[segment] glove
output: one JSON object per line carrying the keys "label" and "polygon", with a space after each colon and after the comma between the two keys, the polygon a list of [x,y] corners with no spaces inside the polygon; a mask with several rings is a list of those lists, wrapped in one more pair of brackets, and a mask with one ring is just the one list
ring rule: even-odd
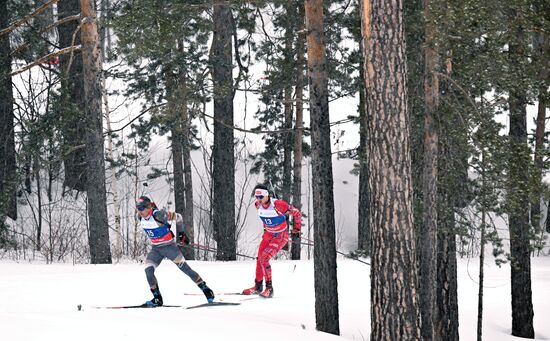
{"label": "glove", "polygon": [[190,241],[188,237],[185,233],[186,232],[179,232],[178,235],[178,242],[179,240],[180,244],[189,245],[190,243]]}

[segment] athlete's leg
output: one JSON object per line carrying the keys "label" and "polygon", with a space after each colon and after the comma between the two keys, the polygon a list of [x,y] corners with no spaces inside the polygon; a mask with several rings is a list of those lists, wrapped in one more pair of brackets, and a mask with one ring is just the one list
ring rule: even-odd
{"label": "athlete's leg", "polygon": [[263,244],[265,239],[267,245],[263,248],[262,252],[258,255],[258,260],[263,270],[263,276],[267,282],[271,282],[272,278],[272,272],[270,264],[270,259],[277,254],[280,249],[288,242],[288,232],[284,232],[279,234],[269,234],[269,236],[262,241]]}
{"label": "athlete's leg", "polygon": [[266,247],[268,247],[270,238],[272,237],[266,231],[258,248],[258,254],[256,264],[256,268],[255,281],[256,283],[261,282],[263,282],[264,276],[264,266],[262,263],[262,256],[264,252]]}
{"label": "athlete's leg", "polygon": [[164,257],[163,257],[156,246],[153,246],[151,250],[148,254],[146,258],[145,267],[145,271],[146,277],[150,287],[152,290],[158,288],[158,282],[154,273],[156,268],[161,262]]}
{"label": "athlete's leg", "polygon": [[154,274],[156,267],[162,262],[163,256],[158,251],[157,247],[153,246],[146,259],[146,263],[145,272],[147,280],[149,284],[150,289],[153,295],[153,299],[146,304],[153,304],[151,305],[162,306],[163,304],[163,300],[159,289],[158,282]]}
{"label": "athlete's leg", "polygon": [[164,253],[166,257],[174,262],[182,272],[184,272],[187,276],[193,280],[198,287],[202,290],[206,297],[209,302],[212,302],[214,299],[214,294],[212,290],[207,286],[205,281],[201,277],[198,273],[193,270],[186,261],[182,253],[178,247],[173,244],[164,247]]}
{"label": "athlete's leg", "polygon": [[163,252],[164,256],[172,261],[177,265],[179,269],[198,285],[203,281],[199,274],[192,269],[186,261],[182,253],[178,247],[173,244],[163,246]]}

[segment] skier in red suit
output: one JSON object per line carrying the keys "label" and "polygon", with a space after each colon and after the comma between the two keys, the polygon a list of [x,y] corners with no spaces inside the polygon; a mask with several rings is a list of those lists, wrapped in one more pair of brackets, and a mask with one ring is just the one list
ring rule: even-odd
{"label": "skier in red suit", "polygon": [[[301,212],[283,200],[273,198],[266,186],[262,185],[255,186],[254,194],[256,199],[255,206],[258,211],[259,217],[263,224],[264,234],[258,250],[258,255],[256,265],[255,285],[243,291],[244,295],[258,294],[265,298],[270,298],[273,296],[272,275],[271,267],[269,262],[271,258],[277,254],[279,250],[283,248],[288,241],[289,233],[287,223],[287,215],[292,215],[294,220],[294,227],[291,233],[300,233],[301,225]],[[263,284],[264,278],[266,286],[264,291]]]}

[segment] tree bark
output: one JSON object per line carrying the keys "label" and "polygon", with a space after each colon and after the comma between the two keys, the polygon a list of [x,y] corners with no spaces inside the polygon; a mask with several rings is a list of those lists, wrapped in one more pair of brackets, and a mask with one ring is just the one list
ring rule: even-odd
{"label": "tree bark", "polygon": [[[370,245],[370,238],[369,213],[370,209],[369,202],[369,186],[368,182],[369,177],[368,156],[367,144],[368,138],[367,134],[368,128],[367,108],[365,86],[364,58],[360,62],[360,73],[361,83],[359,90],[359,121],[360,126],[359,131],[360,137],[360,141],[358,153],[359,163],[359,187],[358,210],[358,249],[362,251],[367,255],[370,255],[371,246]],[[362,56],[366,53],[362,41],[360,45]]]}
{"label": "tree bark", "polygon": [[409,122],[407,103],[407,79],[402,1],[364,0],[362,4],[362,24],[365,53],[365,68],[368,115],[369,192],[370,196],[371,256],[371,340],[421,340],[420,313],[417,298],[418,269],[417,269],[413,219]]}
{"label": "tree bark", "polygon": [[175,208],[175,212],[179,213],[183,215],[186,210],[184,173],[182,143],[183,139],[181,108],[178,104],[181,95],[177,88],[173,68],[167,67],[165,71],[165,77],[167,97],[167,118],[168,124],[171,128],[172,139],[171,140],[173,167],[174,190]]}
{"label": "tree bark", "polygon": [[227,127],[233,126],[233,100],[234,94],[232,74],[232,37],[231,10],[227,2],[222,2],[213,4],[213,26],[214,30],[211,54],[211,63],[214,87],[214,118],[213,173],[213,222],[214,238],[218,244],[216,260],[236,260],[235,194],[234,141],[233,129]]}
{"label": "tree bark", "polygon": [[[456,130],[457,125],[465,129],[455,113],[450,120],[445,120],[446,124],[440,126],[440,138],[439,159],[438,184],[443,183],[447,184],[438,189],[439,196],[437,240],[437,249],[436,256],[437,260],[436,319],[434,319],[435,340],[459,341],[458,299],[457,294],[457,277],[455,211],[458,208],[464,208],[465,203],[463,190],[467,175],[467,168],[468,163],[465,156],[464,148],[453,132],[444,129],[451,129]],[[439,93],[443,101],[449,92],[447,82],[441,80]],[[447,67],[446,74],[450,75],[452,71],[451,54],[449,50],[446,62]],[[463,168],[457,171],[456,165]]]}
{"label": "tree bark", "polygon": [[[480,236],[480,246],[479,269],[478,296],[478,305],[477,328],[477,341],[482,341],[483,319],[483,306],[484,264],[485,254],[486,232],[486,208],[482,207],[481,217]],[[481,175],[481,192],[485,192],[485,175],[484,166],[482,166]],[[482,153],[482,161],[484,159]]]}
{"label": "tree bark", "polygon": [[527,338],[534,338],[530,259],[530,249],[529,202],[527,184],[528,180],[527,176],[528,160],[526,146],[527,140],[525,96],[512,92],[509,99],[510,109],[510,130],[512,159],[510,163],[509,175],[510,179],[509,198],[513,207],[509,213],[511,272],[512,316],[512,335]]}
{"label": "tree bark", "polygon": [[315,217],[314,234],[315,246],[314,250],[315,306],[317,330],[333,334],[339,335],[339,321],[335,232],[333,185],[328,99],[328,82],[326,66],[326,46],[324,32],[324,17],[322,0],[305,0],[305,7],[307,38],[307,53],[309,77],[310,110],[311,120],[313,213]]}
{"label": "tree bark", "polygon": [[[302,161],[303,155],[302,151],[303,137],[303,107],[304,75],[305,57],[304,59],[305,47],[305,35],[299,34],[297,37],[297,44],[296,49],[297,53],[296,62],[296,84],[295,88],[296,104],[296,115],[295,124],[293,161],[292,202],[293,206],[300,210],[302,209],[302,204],[301,200],[302,192]],[[291,260],[299,260],[301,257],[301,240],[300,235],[292,234]],[[297,16],[304,17],[304,6],[297,6]]]}
{"label": "tree bark", "polygon": [[[510,240],[512,315],[512,335],[527,338],[534,338],[530,259],[530,243],[528,171],[530,161],[527,138],[526,105],[527,101],[525,89],[521,81],[510,85],[509,93],[510,129],[509,133],[510,141],[510,156],[508,186],[508,204]],[[510,18],[514,28],[513,37],[510,42],[509,47],[511,74],[523,77],[523,70],[525,50],[525,35],[522,25],[523,17],[518,9],[510,9]]]}
{"label": "tree bark", "polygon": [[[291,196],[292,180],[292,168],[293,140],[292,127],[293,115],[292,84],[293,74],[290,72],[286,72],[285,79],[285,84],[283,92],[284,100],[284,129],[288,131],[282,134],[283,142],[283,176],[281,189],[282,191],[282,199],[290,203]],[[285,32],[284,49],[284,69],[288,68],[288,71],[292,70],[290,66],[294,63],[295,57],[293,51],[293,36],[295,32],[287,27]],[[287,2],[284,7],[288,16],[291,17],[292,15],[293,2]]]}
{"label": "tree bark", "polygon": [[[0,36],[0,245],[5,228],[4,222],[6,216],[17,220],[16,189],[16,160],[13,104],[14,102],[12,89],[11,68],[12,61],[10,53],[10,47],[9,34]],[[9,26],[7,0],[0,0],[0,30]]]}
{"label": "tree bark", "polygon": [[82,51],[86,116],[85,133],[86,143],[86,156],[88,213],[90,227],[89,244],[92,264],[103,264],[112,262],[109,238],[109,229],[107,215],[103,133],[101,101],[102,96],[101,85],[101,55],[99,45],[99,39],[96,21],[96,13],[90,0],[80,0],[82,15],[82,25],[81,29]]}
{"label": "tree bark", "polygon": [[290,83],[284,90],[284,129],[289,130],[283,134],[284,145],[283,148],[283,164],[282,199],[288,202],[290,202],[292,179],[292,171],[293,137],[291,132],[292,128],[293,111],[292,98],[292,87]]}
{"label": "tree bark", "polygon": [[[186,208],[183,216],[186,234],[191,242],[194,242],[195,231],[194,230],[194,203],[192,177],[191,152],[190,146],[192,137],[191,130],[191,122],[187,108],[187,104],[183,108],[182,117],[183,129],[182,152],[184,167],[185,196]],[[184,254],[187,260],[195,260],[195,251],[191,248],[187,248]]]}
{"label": "tree bark", "polygon": [[420,226],[419,237],[419,259],[420,265],[419,270],[420,307],[422,318],[422,340],[434,340],[434,322],[438,319],[436,314],[437,258],[437,207],[438,197],[437,193],[438,173],[438,153],[439,133],[435,123],[439,102],[439,82],[435,72],[439,72],[439,56],[435,46],[436,30],[430,0],[424,0],[425,34],[425,45],[424,49],[425,59],[424,87],[425,103],[424,128],[424,159],[422,184],[423,200],[423,222]]}
{"label": "tree bark", "polygon": [[[64,186],[80,191],[86,191],[86,149],[74,147],[85,145],[86,128],[81,123],[85,118],[85,100],[82,56],[79,52],[59,55],[63,101],[66,104],[61,114],[63,141],[63,148],[67,153],[63,160],[65,173]],[[71,20],[58,26],[59,44],[61,49],[80,44],[81,40],[77,30],[80,24],[79,20]],[[76,0],[59,0],[58,5],[58,20],[80,13],[81,9],[80,2]]]}
{"label": "tree bark", "polygon": [[531,205],[531,223],[537,233],[542,233],[541,220],[540,222],[541,211],[542,181],[542,176],[544,173],[544,164],[543,160],[546,117],[547,98],[548,94],[547,91],[550,74],[550,66],[548,60],[550,57],[550,43],[546,33],[536,33],[534,38],[535,60],[540,68],[539,77],[540,84],[538,87],[538,107],[536,120],[535,141],[534,169],[533,184],[533,197]]}
{"label": "tree bark", "polygon": [[[436,298],[437,318],[434,323],[435,335],[435,340],[455,341],[459,341],[458,297],[457,299],[457,271],[456,248],[456,240],[454,210],[451,205],[445,204],[439,217],[439,226],[437,238],[437,285]],[[452,203],[452,194],[446,192],[441,195],[441,201],[447,203]]]}

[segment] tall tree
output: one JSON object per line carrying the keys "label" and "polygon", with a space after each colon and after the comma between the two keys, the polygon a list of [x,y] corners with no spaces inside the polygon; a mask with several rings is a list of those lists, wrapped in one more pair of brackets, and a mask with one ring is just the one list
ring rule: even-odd
{"label": "tall tree", "polygon": [[102,65],[96,14],[91,0],[80,0],[82,13],[81,34],[84,83],[86,111],[85,137],[86,141],[87,197],[87,208],[90,228],[89,243],[92,264],[103,264],[112,262],[109,238],[109,228],[107,214],[106,187],[105,179],[104,146],[102,118],[103,118],[101,102],[102,96],[101,83],[101,75]]}
{"label": "tall tree", "polygon": [[508,101],[510,120],[509,136],[510,140],[510,150],[508,177],[508,200],[511,270],[512,322],[512,335],[527,338],[534,338],[532,294],[531,287],[530,254],[529,195],[529,173],[525,170],[529,168],[530,156],[527,144],[527,119],[526,115],[527,93],[527,83],[524,75],[526,62],[526,44],[524,12],[520,5],[515,4],[508,9],[509,20],[512,25],[509,34],[509,60],[510,74],[521,77],[515,80],[509,79],[507,86],[509,93]]}
{"label": "tall tree", "polygon": [[[165,71],[166,93],[167,108],[166,106],[167,118],[170,122],[172,136],[171,141],[172,148],[173,171],[174,189],[175,211],[183,216],[186,212],[185,189],[184,173],[183,154],[183,146],[184,136],[182,118],[186,106],[185,99],[185,93],[180,93],[175,80],[177,76],[169,66]],[[189,257],[194,255],[191,248],[183,248],[185,259],[194,259]],[[179,103],[182,98],[185,103]],[[188,254],[191,250],[191,255]]]}
{"label": "tall tree", "polygon": [[[16,162],[15,139],[12,84],[11,73],[11,58],[9,34],[4,34],[0,36],[0,245],[2,244],[4,235],[6,229],[5,222],[5,217],[17,218],[16,193]],[[0,30],[8,27],[9,23],[7,0],[0,0]]]}
{"label": "tall tree", "polygon": [[213,5],[213,38],[210,58],[213,79],[214,119],[213,172],[213,226],[218,252],[216,256],[218,260],[236,260],[235,195],[234,133],[232,128],[233,124],[233,101],[234,95],[232,71],[232,45],[233,29],[231,8],[227,2],[220,2]]}
{"label": "tall tree", "polygon": [[436,37],[437,31],[435,17],[433,13],[434,1],[424,0],[425,34],[424,59],[425,63],[424,86],[425,104],[424,127],[424,160],[422,185],[423,199],[423,221],[420,225],[419,238],[419,274],[420,306],[422,317],[422,337],[425,341],[434,339],[434,323],[437,318],[436,314],[437,258],[437,234],[438,190],[437,186],[438,180],[438,154],[439,132],[436,125],[439,99],[439,80],[436,73],[439,69],[439,53],[436,46]]}
{"label": "tall tree", "polygon": [[332,165],[330,135],[328,96],[328,81],[326,67],[326,49],[324,31],[324,17],[322,0],[305,0],[305,7],[307,38],[307,47],[310,105],[312,140],[312,179],[314,226],[314,237],[315,243],[314,254],[316,326],[318,330],[339,335],[339,321],[337,279],[336,248]]}
{"label": "tall tree", "polygon": [[418,272],[416,260],[416,245],[414,237],[409,126],[409,120],[407,106],[407,79],[402,1],[363,0],[362,23],[365,53],[365,71],[368,113],[369,120],[368,137],[369,169],[371,245],[371,340],[420,340],[420,313],[417,298],[417,286]]}
{"label": "tall tree", "polygon": [[[303,149],[303,111],[304,107],[303,102],[305,84],[304,77],[305,60],[304,56],[305,52],[305,44],[306,36],[303,34],[298,34],[296,41],[296,83],[295,88],[296,106],[293,158],[292,202],[293,206],[300,210],[302,209],[302,203],[301,199],[302,193],[302,171]],[[292,243],[291,254],[291,260],[299,260],[301,256],[301,238],[300,234],[291,234]],[[297,17],[304,18],[304,6],[296,6],[296,13]]]}
{"label": "tall tree", "polygon": [[[86,176],[87,168],[86,164],[85,131],[85,126],[81,124],[85,114],[85,100],[82,55],[78,54],[65,54],[60,56],[59,60],[61,80],[61,86],[60,94],[63,105],[59,106],[63,139],[64,159],[63,158],[65,172],[64,185],[72,189],[82,191],[86,190]],[[58,26],[59,44],[63,48],[81,44],[80,24],[79,20],[70,20]],[[58,19],[60,20],[80,14],[80,0],[59,0],[58,5]]]}
{"label": "tall tree", "polygon": [[[292,162],[293,146],[294,148],[292,129],[294,105],[293,106],[292,79],[296,77],[287,77],[288,79],[285,83],[283,91],[284,113],[284,127],[287,131],[284,135],[283,150],[283,167],[282,190],[282,199],[290,203],[291,196],[292,180]],[[286,29],[284,36],[284,45],[283,52],[285,63],[291,69],[293,69],[295,57],[294,46],[295,34],[291,29]],[[285,7],[285,11],[289,16],[294,13],[293,2],[288,1],[284,6]],[[288,75],[294,75],[291,71]]]}
{"label": "tall tree", "polygon": [[[360,91],[359,111],[360,129],[359,127],[360,138],[359,151],[358,149],[359,159],[359,183],[358,218],[358,249],[364,251],[366,255],[370,254],[370,238],[369,213],[370,209],[369,202],[369,181],[368,154],[367,145],[368,137],[367,133],[368,129],[368,124],[366,96],[364,85],[363,85]],[[363,61],[360,65],[360,76],[364,83],[364,65]]]}
{"label": "tall tree", "polygon": [[[536,232],[541,233],[541,209],[540,205],[543,185],[542,180],[542,176],[545,170],[544,160],[545,152],[544,144],[545,140],[546,110],[550,102],[548,99],[548,87],[550,83],[550,64],[548,61],[550,58],[550,40],[547,33],[537,32],[534,36],[534,67],[539,74],[537,90],[538,109],[537,111],[534,147],[534,171],[532,187],[533,191],[531,207],[531,220]],[[536,11],[544,13],[540,5],[535,7]]]}
{"label": "tall tree", "polygon": [[370,238],[369,215],[369,188],[368,181],[369,175],[368,170],[367,135],[368,125],[366,95],[365,89],[364,56],[364,48],[362,39],[361,24],[361,4],[362,0],[358,0],[354,12],[354,18],[352,32],[360,47],[359,51],[359,105],[358,109],[359,115],[359,132],[360,138],[358,151],[359,171],[358,208],[358,250],[365,255],[370,254]]}
{"label": "tall tree", "polygon": [[[182,107],[181,118],[183,136],[182,145],[182,151],[184,175],[184,186],[186,209],[183,216],[185,231],[190,241],[193,242],[195,234],[194,223],[194,199],[193,192],[192,175],[191,152],[193,136],[191,127],[191,116],[186,104]],[[196,258],[193,249],[188,248],[188,250],[184,253],[186,258],[192,260]]]}
{"label": "tall tree", "polygon": [[[439,132],[438,163],[438,171],[437,192],[438,196],[437,213],[436,267],[436,294],[435,309],[433,321],[434,339],[455,341],[459,339],[458,326],[457,271],[456,248],[456,211],[464,208],[466,204],[464,200],[468,165],[465,149],[467,136],[466,132],[468,128],[459,118],[459,113],[448,109],[461,110],[449,105],[446,109],[440,106],[440,114],[446,123],[438,125]],[[451,96],[447,96],[449,89],[445,80],[440,80],[440,102],[448,102]],[[450,76],[452,69],[451,60],[447,59],[445,74]]]}
{"label": "tall tree", "polygon": [[[172,150],[174,174],[174,193],[176,208],[176,212],[180,213],[183,217],[186,234],[190,241],[194,241],[193,210],[193,201],[191,167],[189,142],[192,137],[190,136],[188,106],[187,99],[189,98],[185,74],[182,70],[178,74],[174,74],[172,70],[168,70],[166,85],[167,91],[167,102],[168,120],[171,121],[172,143]],[[184,248],[183,251],[185,258],[191,260],[195,259],[194,249],[190,248]],[[184,52],[183,42],[179,41],[176,54]]]}

